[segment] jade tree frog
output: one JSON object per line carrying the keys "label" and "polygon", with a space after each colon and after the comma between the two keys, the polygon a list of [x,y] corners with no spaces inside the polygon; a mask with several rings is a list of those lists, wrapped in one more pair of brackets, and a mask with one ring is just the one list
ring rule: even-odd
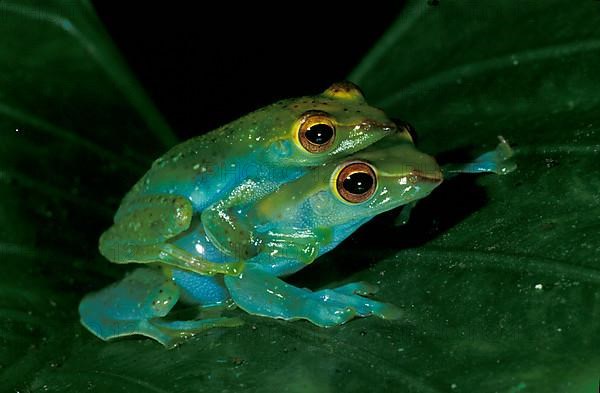
{"label": "jade tree frog", "polygon": [[[216,216],[222,218],[205,225],[196,219],[189,228],[173,238],[173,244],[185,251],[217,264],[237,260],[246,260],[242,273],[207,276],[163,265],[161,269],[139,268],[118,283],[85,297],[80,304],[81,321],[87,328],[102,339],[134,334],[142,334],[153,338],[166,345],[170,345],[182,337],[209,327],[235,325],[239,321],[229,318],[215,317],[184,321],[176,321],[164,319],[177,301],[199,306],[204,312],[231,302],[252,314],[288,320],[304,319],[323,327],[339,325],[357,316],[375,316],[394,320],[402,314],[395,306],[365,297],[376,291],[376,286],[361,282],[348,284],[337,288],[315,291],[294,287],[279,279],[301,269],[332,248],[377,214],[425,197],[442,182],[442,173],[434,158],[418,151],[405,130],[380,141],[374,145],[351,156],[313,169],[299,178],[284,184],[269,194],[232,209],[221,210]],[[244,183],[234,189],[232,195],[248,193],[253,196],[253,190]]]}
{"label": "jade tree frog", "polygon": [[247,201],[231,191],[252,185],[253,200],[273,192],[279,185],[301,177],[311,168],[342,157],[364,148],[396,130],[396,125],[380,110],[368,105],[358,88],[349,82],[335,83],[320,95],[284,100],[258,110],[209,133],[191,139],[173,148],[154,162],[149,171],[138,181],[124,198],[114,218],[114,223],[101,237],[99,247],[105,257],[114,263],[162,263],[206,274],[222,273],[235,274],[239,271],[239,263],[212,263],[170,241],[189,229],[194,220],[214,222],[223,218],[217,215],[225,209],[233,209]]}
{"label": "jade tree frog", "polygon": [[[285,283],[281,278],[301,269],[334,247],[375,215],[402,205],[409,206],[427,195],[442,182],[443,174],[491,172],[503,174],[515,169],[509,160],[512,152],[503,139],[495,151],[486,153],[470,164],[450,166],[442,172],[433,158],[416,150],[408,133],[403,130],[354,155],[313,169],[300,178],[282,185],[272,193],[237,207],[220,211],[221,221],[215,221],[205,227],[197,217],[187,230],[172,239],[172,243],[186,252],[216,263],[226,263],[243,257],[246,262],[242,273],[207,276],[161,264],[136,269],[121,281],[84,297],[79,308],[81,321],[92,333],[105,340],[121,336],[140,334],[151,337],[168,347],[204,329],[219,326],[238,326],[240,319],[223,317],[217,312],[224,307],[234,304],[251,314],[287,320],[305,319],[319,326],[328,327],[341,324],[357,316],[375,316],[387,319],[401,318],[401,311],[393,305],[365,297],[376,292],[377,287],[363,282],[350,283],[336,288],[313,291]],[[176,320],[169,314],[178,301],[198,308],[198,317],[190,320]],[[253,192],[242,183],[231,194]]]}

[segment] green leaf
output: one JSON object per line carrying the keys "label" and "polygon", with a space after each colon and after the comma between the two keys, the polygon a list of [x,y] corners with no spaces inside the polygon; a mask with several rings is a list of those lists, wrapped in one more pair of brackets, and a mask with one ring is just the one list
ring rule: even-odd
{"label": "green leaf", "polygon": [[0,254],[4,273],[0,277],[0,380],[7,391],[105,391],[118,389],[143,392],[252,391],[349,391],[382,390],[418,392],[595,392],[600,374],[600,179],[597,174],[600,155],[600,72],[600,3],[591,0],[573,5],[559,0],[474,2],[441,1],[436,7],[423,0],[412,2],[349,78],[361,85],[370,101],[394,116],[410,121],[417,129],[420,147],[447,162],[471,158],[495,146],[497,134],[505,137],[516,147],[518,171],[506,176],[465,176],[450,180],[415,208],[410,223],[398,229],[392,225],[396,212],[378,218],[320,261],[291,278],[295,284],[316,287],[360,280],[381,284],[377,297],[403,307],[407,320],[395,322],[364,318],[333,329],[321,329],[304,322],[286,322],[240,314],[247,324],[239,328],[210,330],[171,351],[148,339],[135,337],[104,343],[87,332],[78,322],[77,303],[84,294],[119,278],[124,270],[105,261],[96,252],[98,234],[109,224],[113,206],[151,160],[174,141],[173,135],[124,66],[87,2],[0,2],[0,198]]}

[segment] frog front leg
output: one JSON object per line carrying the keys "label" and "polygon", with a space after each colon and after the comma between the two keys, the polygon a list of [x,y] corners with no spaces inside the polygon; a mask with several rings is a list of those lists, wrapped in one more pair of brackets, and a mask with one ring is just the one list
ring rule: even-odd
{"label": "frog front leg", "polygon": [[330,230],[308,229],[290,227],[285,229],[279,228],[254,227],[248,224],[248,220],[240,214],[232,207],[225,210],[217,209],[206,209],[201,215],[202,224],[208,237],[214,245],[226,254],[244,260],[248,260],[260,254],[267,255],[273,258],[280,259],[284,258],[297,261],[306,264],[313,262],[318,255],[322,244],[331,241],[332,234]]}
{"label": "frog front leg", "polygon": [[246,215],[246,207],[277,189],[278,184],[268,179],[260,181],[249,179],[233,189],[229,195],[203,210],[201,214],[201,222],[207,236],[214,245],[225,254],[245,260],[250,259],[260,253],[260,241],[256,237],[256,228],[250,224],[253,220]]}
{"label": "frog front leg", "polygon": [[193,209],[191,203],[184,197],[172,195],[147,195],[127,200],[120,208],[115,217],[115,222],[100,238],[99,247],[101,254],[114,263],[152,263],[159,262],[201,274],[237,274],[241,269],[241,262],[227,263],[214,263],[192,254],[170,243],[169,240],[188,229],[193,216]]}
{"label": "frog front leg", "polygon": [[213,327],[240,326],[240,321],[235,318],[216,317],[181,321],[164,319],[178,301],[180,297],[180,290],[173,280],[165,276],[159,269],[149,268],[139,268],[129,274],[119,282],[111,285],[97,292],[86,295],[82,300],[79,306],[79,310],[81,322],[88,330],[101,339],[106,340],[118,337],[140,334],[154,339],[164,345],[169,347],[197,333]]}
{"label": "frog front leg", "polygon": [[262,269],[257,265],[249,263],[242,274],[238,276],[225,276],[225,283],[235,303],[242,309],[251,314],[287,320],[306,319],[318,326],[329,327],[342,324],[357,316],[364,317],[372,315],[385,319],[397,319],[401,317],[401,311],[393,305],[376,301],[362,296],[374,290],[373,286],[361,283],[350,284],[334,289],[328,289],[314,292],[307,289],[298,288],[286,283]]}

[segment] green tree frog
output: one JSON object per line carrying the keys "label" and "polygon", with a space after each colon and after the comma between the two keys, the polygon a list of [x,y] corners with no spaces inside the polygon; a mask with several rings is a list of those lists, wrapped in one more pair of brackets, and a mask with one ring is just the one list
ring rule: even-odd
{"label": "green tree frog", "polygon": [[[297,179],[287,182],[268,194],[255,198],[252,182],[243,182],[232,190],[231,197],[237,200],[234,210],[226,203],[216,209],[218,218],[204,224],[197,216],[187,228],[171,239],[172,244],[188,253],[214,263],[226,263],[239,260],[245,261],[244,270],[236,274],[203,275],[162,264],[159,268],[144,267],[137,269],[119,282],[87,296],[82,301],[79,309],[82,323],[93,333],[103,339],[141,333],[169,346],[181,339],[209,327],[238,325],[240,320],[213,315],[210,311],[231,303],[251,314],[287,320],[305,319],[318,326],[329,327],[344,323],[355,317],[375,316],[386,319],[398,319],[402,312],[393,305],[366,297],[376,292],[377,287],[363,282],[350,283],[336,288],[313,291],[287,284],[281,278],[298,271],[338,245],[343,240],[376,215],[402,205],[410,204],[426,196],[442,182],[443,173],[434,158],[416,150],[408,133],[404,129],[351,156],[313,168]],[[463,166],[452,166],[452,172],[507,172],[504,163],[508,145]],[[204,318],[180,321],[165,318],[177,301],[199,307]],[[250,202],[241,203],[246,193]]]}
{"label": "green tree frog", "polygon": [[208,222],[218,221],[220,212],[247,202],[230,194],[242,184],[246,187],[252,187],[253,198],[259,198],[272,192],[281,184],[298,178],[314,167],[360,150],[396,131],[396,125],[380,110],[368,105],[358,88],[349,82],[332,84],[323,94],[284,100],[265,107],[204,135],[193,138],[173,148],[154,162],[151,168],[132,188],[124,198],[114,218],[114,223],[100,238],[99,251],[109,260],[116,263],[150,263],[159,262],[206,274],[222,273],[235,274],[239,271],[239,263],[212,263],[177,245],[172,239],[189,229],[193,221],[199,219]]}

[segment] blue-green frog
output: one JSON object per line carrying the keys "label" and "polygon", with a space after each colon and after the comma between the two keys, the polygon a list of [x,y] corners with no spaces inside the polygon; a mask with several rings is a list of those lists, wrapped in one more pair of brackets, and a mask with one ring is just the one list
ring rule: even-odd
{"label": "blue-green frog", "polygon": [[[80,304],[81,322],[93,333],[103,339],[135,334],[149,336],[168,346],[209,327],[239,325],[240,319],[223,317],[212,312],[226,306],[236,306],[251,314],[287,320],[305,319],[318,326],[329,327],[344,323],[355,317],[375,316],[386,319],[399,319],[403,313],[395,306],[370,298],[377,288],[365,282],[350,283],[336,288],[313,291],[288,284],[281,279],[303,268],[334,247],[374,216],[402,205],[408,206],[426,196],[442,182],[444,174],[434,159],[416,149],[408,132],[402,130],[351,156],[313,169],[297,179],[284,184],[270,193],[257,198],[253,185],[244,183],[234,188],[230,197],[236,199],[235,208],[216,208],[218,219],[203,223],[197,216],[188,228],[171,239],[172,243],[186,252],[215,263],[245,262],[241,273],[207,276],[166,265],[139,268],[117,283],[85,297]],[[469,172],[507,172],[512,168],[504,163],[511,152],[504,141],[496,151],[485,154],[470,164],[451,167],[448,173]],[[178,300],[184,304],[198,306],[200,318],[182,321],[165,318]],[[243,203],[244,194],[249,202]]]}
{"label": "blue-green frog", "polygon": [[171,240],[189,229],[194,220],[210,222],[220,220],[219,212],[227,208],[235,209],[238,204],[247,202],[236,197],[231,190],[252,187],[253,198],[259,198],[272,192],[281,184],[298,178],[311,168],[360,150],[395,131],[397,127],[382,111],[369,105],[357,87],[348,81],[332,84],[323,94],[284,100],[265,107],[204,135],[193,138],[173,148],[154,162],[151,168],[132,188],[122,201],[114,218],[114,224],[100,237],[99,250],[106,258],[115,263],[162,263],[206,274],[222,273],[238,274],[240,265],[234,262],[217,264],[203,259]]}

